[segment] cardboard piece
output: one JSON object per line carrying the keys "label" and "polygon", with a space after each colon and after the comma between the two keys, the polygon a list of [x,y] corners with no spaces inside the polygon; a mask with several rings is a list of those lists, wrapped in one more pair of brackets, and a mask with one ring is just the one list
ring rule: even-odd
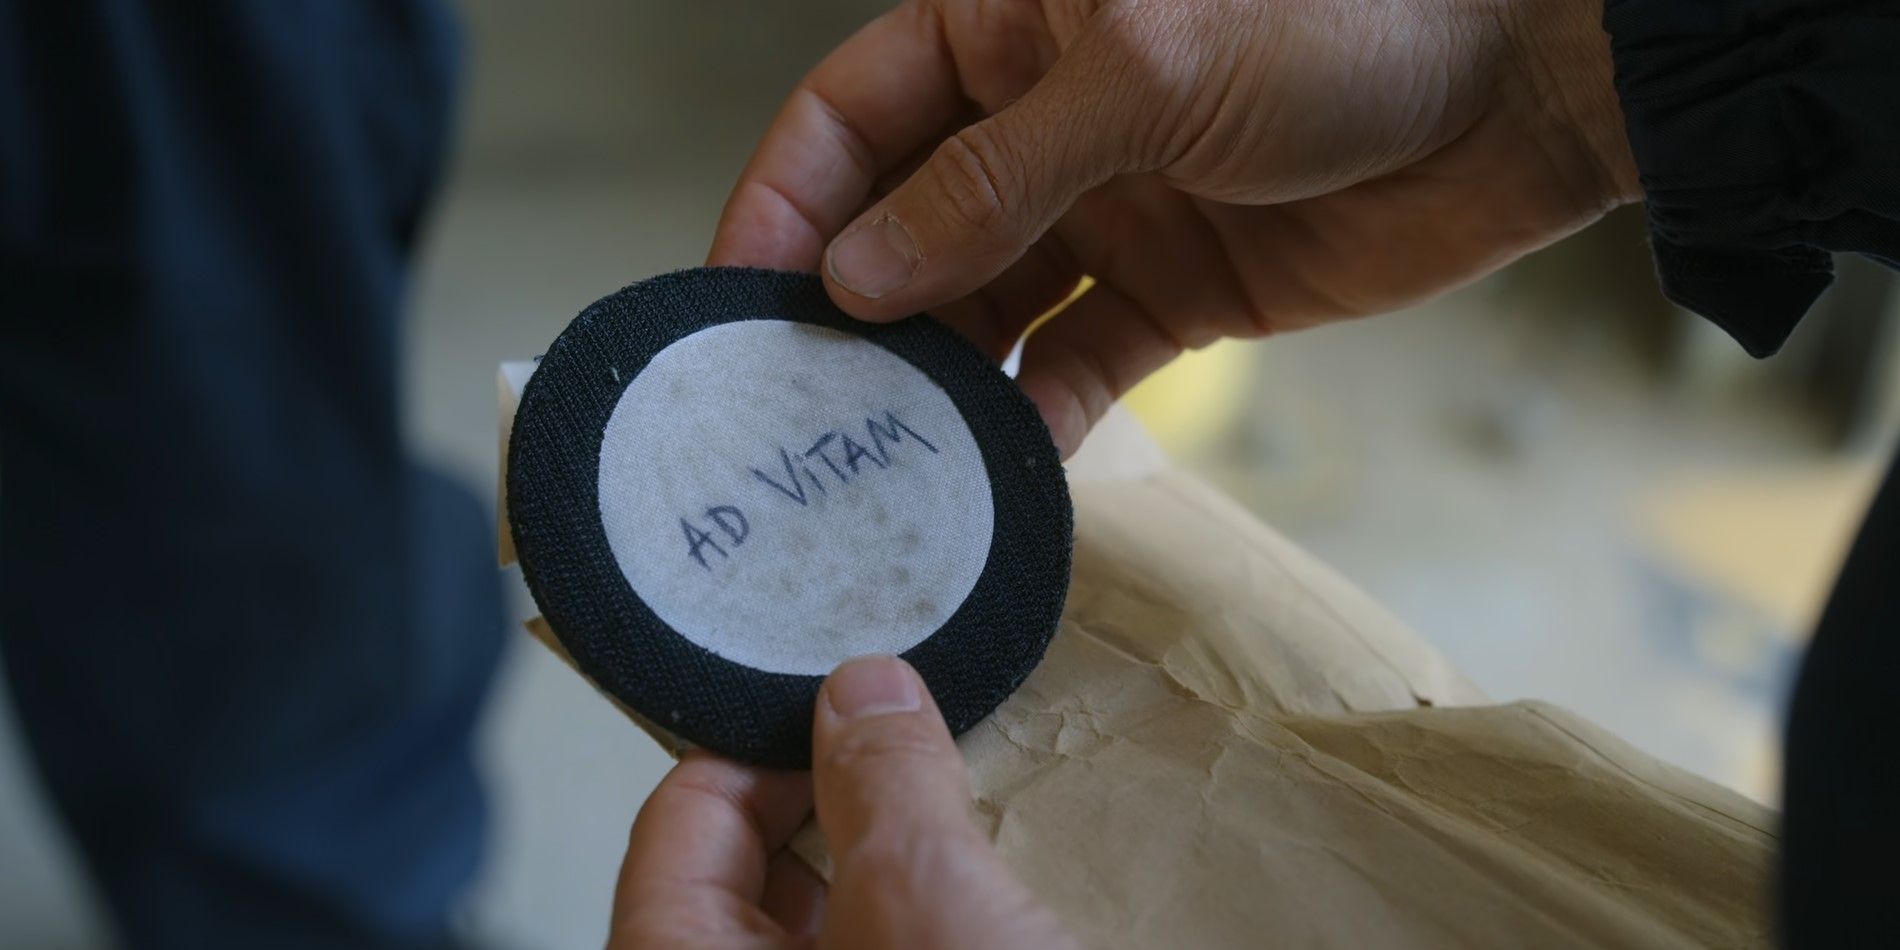
{"label": "cardboard piece", "polygon": [[[1654,759],[1560,709],[1536,702],[1491,705],[1428,644],[1343,579],[1204,484],[1171,466],[1129,416],[1114,413],[1069,466],[1077,520],[1075,576],[1063,622],[1044,662],[1012,698],[962,738],[977,814],[1019,875],[1097,945],[1130,947],[1379,946],[1751,945],[1767,943],[1773,813],[1742,796]],[[808,826],[793,845],[822,874],[830,868],[821,835]],[[676,754],[680,744],[635,715],[634,720]],[[512,414],[504,372],[503,426]],[[536,635],[560,652],[544,626]]]}

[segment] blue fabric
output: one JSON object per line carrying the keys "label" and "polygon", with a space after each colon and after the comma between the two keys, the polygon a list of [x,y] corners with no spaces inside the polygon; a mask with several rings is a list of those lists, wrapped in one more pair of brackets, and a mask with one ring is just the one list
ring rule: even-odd
{"label": "blue fabric", "polygon": [[415,464],[404,451],[397,412],[398,316],[407,257],[445,144],[456,38],[442,11],[424,1],[234,0],[150,4],[105,0],[0,0],[0,649],[31,751],[131,947],[406,947],[444,944],[448,911],[478,864],[484,813],[469,741],[501,644],[501,607],[485,515],[471,494]]}

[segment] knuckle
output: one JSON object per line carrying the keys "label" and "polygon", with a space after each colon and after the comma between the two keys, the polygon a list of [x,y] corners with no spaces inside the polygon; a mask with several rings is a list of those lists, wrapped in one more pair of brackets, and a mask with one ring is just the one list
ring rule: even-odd
{"label": "knuckle", "polygon": [[943,212],[950,218],[949,222],[989,238],[1005,237],[1010,233],[1019,202],[1016,171],[1022,164],[997,135],[982,124],[962,128],[945,141],[939,150],[939,180],[944,199]]}
{"label": "knuckle", "polygon": [[994,889],[1009,873],[999,865],[988,842],[978,835],[944,827],[928,827],[892,822],[873,826],[840,857],[840,874],[852,878],[838,882],[850,890],[853,884],[867,884],[888,898],[896,898],[899,906],[927,907],[946,893],[970,893],[974,890],[989,891],[991,897],[1001,896]]}
{"label": "knuckle", "polygon": [[1091,356],[1078,359],[1073,370],[1068,376],[1071,389],[1087,420],[1092,424],[1103,417],[1127,388],[1099,357]]}
{"label": "knuckle", "polygon": [[940,739],[913,716],[885,716],[849,730],[834,740],[825,751],[823,758],[829,768],[844,774],[859,774],[869,771],[878,771],[905,763],[935,759],[942,754]]}
{"label": "knuckle", "polygon": [[1125,393],[1127,386],[1124,373],[1101,351],[1092,347],[1076,347],[1060,367],[1060,375],[1067,381],[1092,420],[1096,419],[1116,399]]}
{"label": "knuckle", "polygon": [[656,789],[655,797],[669,798],[682,804],[708,805],[723,808],[736,804],[736,796],[724,785],[698,772],[682,770]]}
{"label": "knuckle", "polygon": [[[1245,339],[1261,339],[1274,335],[1282,328],[1275,314],[1263,308],[1248,306],[1243,311],[1240,318],[1235,321],[1236,331],[1231,335]],[[1194,347],[1198,349],[1207,344],[1199,344]]]}
{"label": "knuckle", "polygon": [[892,821],[873,825],[851,850],[850,857],[854,869],[883,879],[915,881],[919,878],[940,877],[940,868],[965,861],[966,844],[960,837],[941,834],[935,829],[923,830],[914,825]]}
{"label": "knuckle", "polygon": [[701,763],[690,760],[676,767],[656,788],[642,807],[642,814],[693,813],[728,813],[737,815],[756,828],[758,822],[753,810],[747,805],[745,788],[730,775],[701,767]]}
{"label": "knuckle", "polygon": [[1027,29],[1033,28],[1042,16],[1042,4],[1037,0],[975,0],[964,5],[970,32],[994,45],[1002,45],[1019,41]]}

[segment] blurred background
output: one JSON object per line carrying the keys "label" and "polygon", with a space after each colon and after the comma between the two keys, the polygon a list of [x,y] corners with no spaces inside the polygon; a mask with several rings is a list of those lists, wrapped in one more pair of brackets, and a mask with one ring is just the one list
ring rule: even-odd
{"label": "blurred background", "polygon": [[[1841,281],[1777,360],[1757,364],[1712,326],[1672,309],[1654,290],[1639,211],[1632,209],[1485,282],[1403,315],[1200,351],[1130,396],[1134,409],[1173,454],[1388,604],[1494,698],[1540,697],[1572,708],[1654,754],[1773,804],[1780,711],[1794,662],[1900,423],[1900,296],[1883,270],[1844,259]],[[745,4],[463,0],[470,49],[459,146],[413,289],[406,422],[422,449],[486,493],[495,481],[495,364],[537,353],[583,305],[639,277],[700,263],[727,189],[784,94],[807,67],[884,4],[867,0]],[[470,930],[499,947],[593,947],[604,937],[609,894],[632,814],[668,762],[656,747],[526,636],[512,643],[485,729],[482,752],[497,800],[494,851],[466,912]],[[8,723],[0,738],[0,946],[104,947],[108,931]]]}

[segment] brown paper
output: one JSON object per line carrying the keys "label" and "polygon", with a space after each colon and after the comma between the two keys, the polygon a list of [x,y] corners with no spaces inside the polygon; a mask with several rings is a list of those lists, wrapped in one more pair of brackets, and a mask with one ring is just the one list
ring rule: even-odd
{"label": "brown paper", "polygon": [[[1377,946],[1734,946],[1764,943],[1773,815],[1759,804],[1652,758],[1564,711],[1541,703],[1491,705],[1432,648],[1350,584],[1204,484],[1168,465],[1129,417],[1115,415],[1070,466],[1077,530],[1074,582],[1063,620],[1045,660],[1012,698],[958,741],[968,762],[976,812],[1019,875],[1097,945],[1134,947]],[[820,835],[809,826],[793,845],[824,874],[830,865]],[[635,715],[635,721],[676,752],[678,742]]]}

